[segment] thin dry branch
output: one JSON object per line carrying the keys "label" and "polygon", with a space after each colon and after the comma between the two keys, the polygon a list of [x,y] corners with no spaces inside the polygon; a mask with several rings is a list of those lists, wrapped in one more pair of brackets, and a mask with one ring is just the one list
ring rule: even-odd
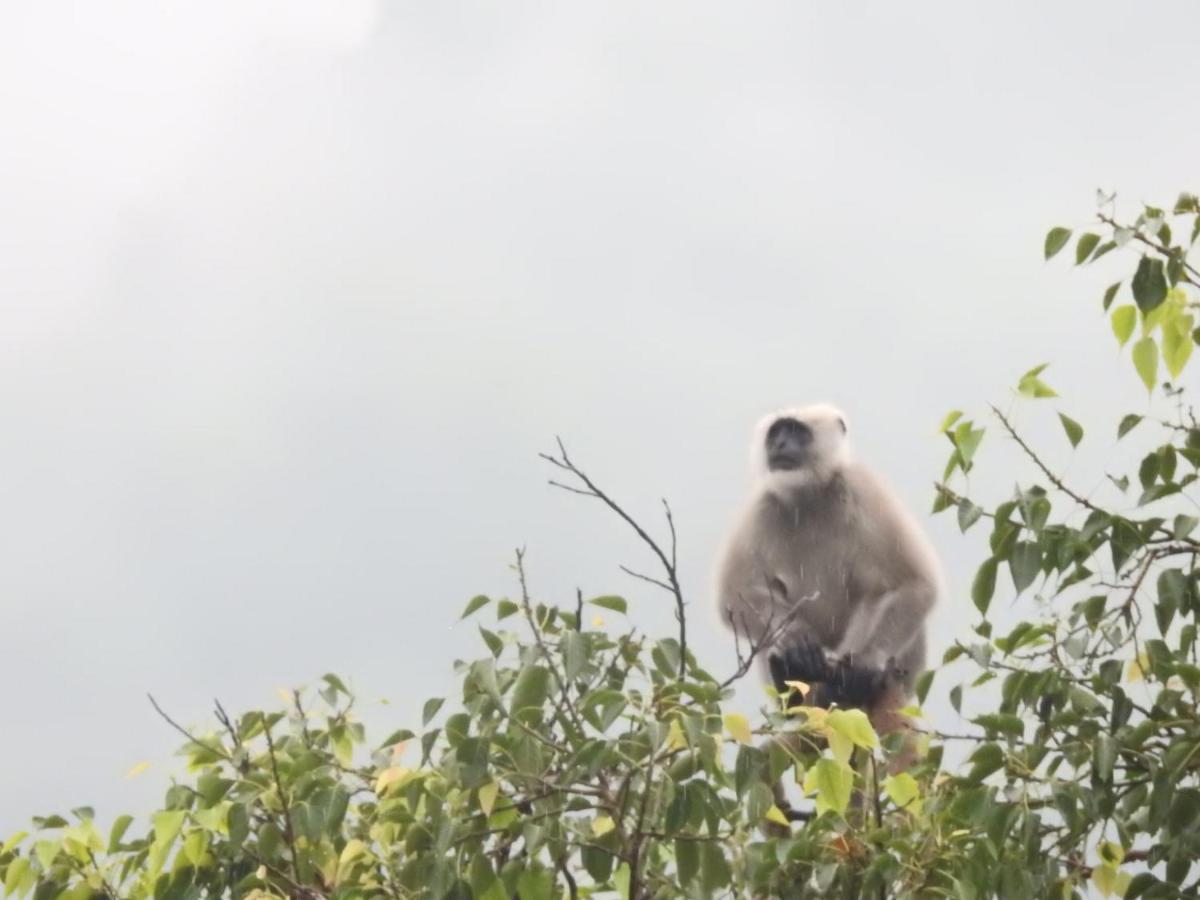
{"label": "thin dry branch", "polygon": [[299,869],[299,860],[289,801],[280,776],[274,742],[270,724],[264,722],[264,731],[271,765],[272,775],[279,798],[284,820],[284,836],[290,850],[292,874],[295,883],[299,884],[301,880]]}
{"label": "thin dry branch", "polygon": [[[744,677],[750,670],[761,652],[773,646],[800,612],[804,605],[814,599],[816,595],[812,595],[791,606],[784,615],[776,621],[775,611],[778,605],[773,603],[771,612],[760,635],[757,639],[752,636],[751,630],[747,626],[745,613],[740,615],[740,629],[739,622],[731,618],[730,625],[734,633],[735,649],[738,665],[733,674],[719,684],[722,690]],[[749,651],[743,652],[742,643],[743,634]]]}
{"label": "thin dry branch", "polygon": [[554,466],[569,473],[585,486],[581,488],[550,479],[549,483],[553,486],[569,492],[598,499],[628,524],[657,557],[666,574],[664,582],[631,571],[622,567],[628,573],[664,589],[673,596],[675,604],[675,617],[679,627],[680,661],[679,678],[685,677],[687,664],[687,638],[685,604],[677,573],[677,536],[670,507],[666,500],[662,500],[670,534],[669,553],[665,551],[643,527],[571,460],[561,438],[556,438],[559,453],[558,457],[543,453],[538,455]]}
{"label": "thin dry branch", "polygon": [[[1175,254],[1171,254],[1171,248],[1165,243],[1153,241],[1136,228],[1121,225],[1114,218],[1103,213],[1098,213],[1098,219],[1113,228],[1130,231],[1134,239],[1163,256],[1169,258],[1174,258]],[[1185,280],[1194,285],[1200,285],[1196,279],[1200,277],[1200,271],[1184,259],[1181,260],[1183,272],[1190,273],[1190,277],[1185,276]]]}
{"label": "thin dry branch", "polygon": [[216,755],[223,760],[232,761],[232,757],[220,746],[211,744],[199,739],[169,716],[161,707],[149,692],[147,696],[153,707],[160,717],[164,719],[172,728],[184,736],[190,742]]}

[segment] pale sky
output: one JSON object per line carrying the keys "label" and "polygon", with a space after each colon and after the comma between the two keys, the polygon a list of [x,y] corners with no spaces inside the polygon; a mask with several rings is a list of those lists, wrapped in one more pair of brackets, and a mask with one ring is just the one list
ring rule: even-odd
{"label": "pale sky", "polygon": [[[712,560],[747,485],[747,442],[755,419],[776,406],[831,400],[847,409],[858,449],[924,518],[946,453],[935,427],[947,409],[1008,405],[1019,373],[1041,361],[1063,400],[1014,406],[1018,418],[1093,486],[1111,460],[1113,420],[1146,402],[1098,309],[1101,288],[1130,267],[1128,256],[1087,271],[1040,260],[1046,228],[1088,223],[1097,187],[1118,191],[1122,211],[1200,187],[1194,3],[563,3],[324,0],[70,3],[0,2],[0,540],[0,685],[0,833],[12,832],[31,815],[93,802],[102,818],[148,810],[166,786],[178,740],[146,703],[147,690],[183,722],[205,723],[214,696],[231,709],[277,703],[275,689],[338,671],[359,690],[376,735],[415,721],[421,700],[453,690],[452,659],[484,652],[460,610],[474,593],[512,594],[512,549],[524,544],[538,598],[569,603],[575,592],[627,594],[640,628],[668,633],[668,602],[617,570],[652,563],[623,525],[586,500],[552,491],[536,454],[560,435],[595,477],[654,527],[660,495],[674,506],[695,649],[715,672],[733,668],[732,647],[709,613]],[[961,636],[975,619],[966,594],[984,535],[930,519],[949,587],[931,626],[935,647]],[[975,486],[987,500],[1008,492],[1022,474],[992,427]],[[1061,408],[1081,420],[1097,444],[1072,460],[1053,416]],[[145,759],[151,770],[131,781],[126,770]]]}

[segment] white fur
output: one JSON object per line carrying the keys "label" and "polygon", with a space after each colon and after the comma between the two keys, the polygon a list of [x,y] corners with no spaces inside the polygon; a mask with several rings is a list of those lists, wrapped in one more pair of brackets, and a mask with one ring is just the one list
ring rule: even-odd
{"label": "white fur", "polygon": [[[844,413],[832,404],[820,403],[808,406],[780,409],[762,418],[755,427],[751,453],[751,464],[758,490],[776,492],[797,488],[809,483],[827,480],[837,470],[851,461],[850,445],[847,434],[840,423],[847,421]],[[772,424],[781,418],[792,418],[809,426],[813,433],[813,464],[799,469],[783,471],[770,471],[767,464],[766,435]]]}
{"label": "white fur", "polygon": [[[852,458],[841,411],[828,403],[780,410],[763,418],[755,428],[751,459],[756,479],[749,502],[739,516],[722,554],[717,575],[717,605],[725,625],[740,625],[756,640],[763,636],[770,621],[788,622],[774,644],[778,650],[797,640],[818,641],[830,655],[849,655],[864,664],[877,667],[896,659],[906,670],[905,686],[909,688],[924,664],[925,622],[941,590],[938,559],[921,528],[879,476]],[[773,422],[788,416],[808,425],[814,435],[807,461],[797,470],[769,471],[765,438]],[[842,485],[835,494],[805,488],[822,488],[837,477]]]}

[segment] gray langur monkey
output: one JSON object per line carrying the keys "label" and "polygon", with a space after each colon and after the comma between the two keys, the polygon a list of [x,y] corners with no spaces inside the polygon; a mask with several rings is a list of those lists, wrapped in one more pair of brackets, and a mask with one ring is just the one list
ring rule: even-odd
{"label": "gray langur monkey", "polygon": [[897,709],[906,703],[925,664],[925,620],[939,593],[939,565],[930,543],[894,494],[875,474],[850,457],[845,416],[835,407],[823,404],[779,411],[762,419],[756,428],[752,452],[757,478],[751,498],[726,545],[718,574],[717,597],[722,621],[741,636],[761,646],[770,678],[781,692],[786,681],[803,681],[813,686],[806,700],[809,705],[863,708],[881,734],[905,728]]}

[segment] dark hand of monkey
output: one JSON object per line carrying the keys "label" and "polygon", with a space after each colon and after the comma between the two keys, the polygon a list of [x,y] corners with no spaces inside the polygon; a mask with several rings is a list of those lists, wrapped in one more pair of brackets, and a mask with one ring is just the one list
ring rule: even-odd
{"label": "dark hand of monkey", "polygon": [[782,653],[772,653],[768,658],[769,669],[776,689],[782,693],[789,690],[785,682],[792,681],[799,681],[807,683],[826,682],[832,675],[832,671],[824,651],[819,644],[809,641],[801,641],[791,645]]}
{"label": "dark hand of monkey", "polygon": [[895,666],[894,660],[890,660],[883,669],[856,665],[851,657],[847,655],[838,660],[832,667],[831,676],[823,686],[822,699],[826,705],[836,703],[842,707],[868,707],[881,697],[892,682],[902,680],[907,673]]}

